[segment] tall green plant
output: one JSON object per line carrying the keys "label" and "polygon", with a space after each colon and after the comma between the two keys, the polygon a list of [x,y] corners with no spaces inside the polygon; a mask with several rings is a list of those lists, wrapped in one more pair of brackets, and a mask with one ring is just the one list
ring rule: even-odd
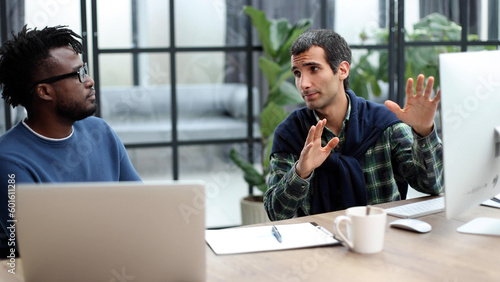
{"label": "tall green plant", "polygon": [[238,152],[234,149],[231,150],[230,157],[235,164],[243,170],[244,178],[247,183],[263,192],[267,191],[266,177],[269,172],[269,155],[274,131],[278,124],[286,118],[289,113],[285,111],[285,106],[299,104],[303,101],[298,91],[295,87],[289,80],[293,75],[290,70],[291,66],[289,50],[295,39],[310,27],[312,22],[310,19],[301,19],[294,26],[286,19],[282,18],[269,20],[263,11],[258,10],[250,6],[245,6],[244,11],[250,18],[254,27],[257,30],[259,39],[262,45],[264,55],[259,58],[259,67],[267,81],[268,85],[268,90],[267,97],[260,115],[260,131],[262,138],[262,150],[261,154],[262,164],[262,172],[260,172]]}

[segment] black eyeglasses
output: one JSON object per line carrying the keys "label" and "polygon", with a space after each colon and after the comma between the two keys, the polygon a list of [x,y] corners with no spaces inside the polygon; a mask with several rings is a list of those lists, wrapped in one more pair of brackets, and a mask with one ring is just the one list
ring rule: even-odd
{"label": "black eyeglasses", "polygon": [[44,79],[37,82],[31,87],[31,91],[32,90],[34,89],[36,85],[43,83],[52,83],[71,77],[75,75],[78,75],[79,80],[82,84],[85,80],[87,74],[88,76],[88,70],[87,63],[83,63],[85,64],[81,67],[75,72],[70,73],[52,77],[50,78]]}

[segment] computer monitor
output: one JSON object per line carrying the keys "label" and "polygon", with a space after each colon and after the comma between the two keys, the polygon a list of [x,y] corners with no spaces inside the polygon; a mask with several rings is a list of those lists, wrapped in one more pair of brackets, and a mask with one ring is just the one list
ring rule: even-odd
{"label": "computer monitor", "polygon": [[[481,51],[477,52],[446,53],[439,56],[439,63],[441,98],[440,110],[442,130],[445,197],[445,208],[447,218],[458,218],[460,214],[476,206],[500,193],[500,183],[498,183],[500,171],[500,51]],[[459,232],[476,233],[482,234],[499,232],[491,235],[500,235],[500,220],[488,219],[479,219],[470,225],[459,228]]]}

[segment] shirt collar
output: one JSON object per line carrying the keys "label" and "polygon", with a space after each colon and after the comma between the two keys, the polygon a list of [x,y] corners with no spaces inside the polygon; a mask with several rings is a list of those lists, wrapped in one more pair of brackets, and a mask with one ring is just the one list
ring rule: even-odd
{"label": "shirt collar", "polygon": [[25,119],[23,119],[22,122],[23,126],[24,126],[31,132],[35,135],[42,139],[49,141],[63,141],[68,139],[72,136],[74,132],[74,128],[72,126],[72,130],[69,136],[62,138],[58,139],[54,138],[50,138],[42,135],[36,132],[26,124]]}

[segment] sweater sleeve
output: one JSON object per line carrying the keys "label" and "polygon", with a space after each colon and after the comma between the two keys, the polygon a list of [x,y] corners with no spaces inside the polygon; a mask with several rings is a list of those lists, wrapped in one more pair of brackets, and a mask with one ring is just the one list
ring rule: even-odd
{"label": "sweater sleeve", "polygon": [[398,172],[400,176],[404,177],[411,187],[420,192],[433,195],[437,195],[443,191],[443,179],[442,144],[435,130],[425,137],[418,136],[408,125],[402,123],[394,127],[391,139]]}
{"label": "sweater sleeve", "polygon": [[296,160],[292,155],[285,157],[278,154],[273,154],[270,160],[270,174],[268,180],[268,189],[264,196],[264,205],[270,219],[274,221],[291,218],[300,213],[305,215],[309,214],[310,205],[309,200],[309,193],[310,181],[313,176],[314,171],[308,179],[302,179],[295,171]]}

